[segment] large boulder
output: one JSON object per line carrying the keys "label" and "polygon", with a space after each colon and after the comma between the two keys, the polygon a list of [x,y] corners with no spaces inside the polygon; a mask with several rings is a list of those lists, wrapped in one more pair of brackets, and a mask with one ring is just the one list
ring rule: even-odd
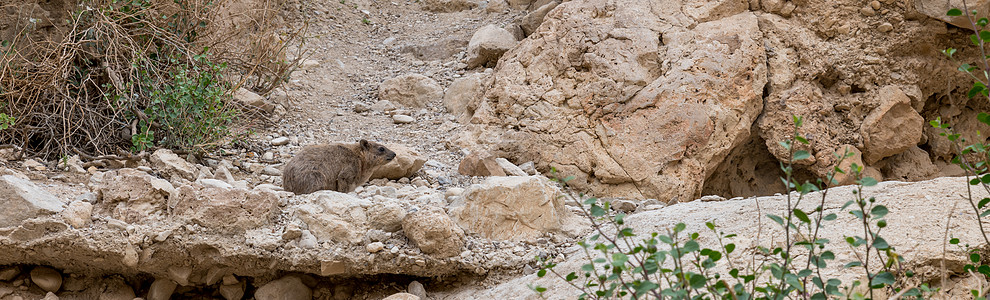
{"label": "large boulder", "polygon": [[479,150],[477,151],[473,151],[464,157],[460,163],[457,170],[459,174],[470,176],[505,176],[506,174],[503,168],[498,163],[495,156],[486,151]]}
{"label": "large boulder", "polygon": [[444,95],[443,103],[448,112],[457,117],[457,120],[462,123],[468,123],[483,95],[485,83],[489,80],[488,74],[482,73],[475,73],[454,80],[447,89]]}
{"label": "large boulder", "polygon": [[947,13],[950,9],[955,8],[966,12],[974,10],[978,12],[974,19],[985,18],[990,10],[990,1],[986,0],[914,0],[914,6],[917,11],[927,16],[959,27],[968,29],[972,26],[969,19],[965,15],[959,16],[948,16]]}
{"label": "large boulder", "polygon": [[424,253],[440,257],[451,257],[460,254],[465,242],[464,240],[465,236],[464,231],[456,225],[454,221],[441,209],[430,207],[407,214],[402,223],[402,227],[406,237]]}
{"label": "large boulder", "polygon": [[513,34],[504,29],[494,25],[486,25],[478,30],[472,37],[467,48],[467,64],[469,68],[480,66],[494,67],[501,56],[507,51],[513,48],[517,42]]}
{"label": "large boulder", "polygon": [[0,196],[0,204],[3,208],[0,212],[0,227],[14,226],[19,224],[24,220],[32,218],[50,215],[60,212],[65,208],[65,205],[60,199],[28,180],[11,175],[4,175],[0,177]]}
{"label": "large boulder", "polygon": [[879,95],[882,102],[880,106],[874,109],[863,121],[860,131],[864,141],[864,162],[871,164],[884,158],[901,153],[916,145],[922,140],[924,120],[916,110],[911,106],[910,99],[900,90],[895,87],[886,87],[880,90]]}
{"label": "large boulder", "polygon": [[539,176],[512,176],[510,177],[489,177],[483,183],[469,186],[458,200],[452,206],[451,213],[459,225],[469,231],[490,239],[521,241],[534,240],[545,232],[560,232],[564,219],[571,214],[565,207],[561,191],[546,178]]}
{"label": "large boulder", "polygon": [[[692,22],[678,13],[678,7],[656,6],[644,1],[572,1],[562,4],[547,15],[538,31],[505,54],[494,73],[494,82],[472,118],[480,143],[495,142],[491,147],[517,161],[535,161],[540,170],[557,169],[564,176],[575,176],[568,184],[601,195],[621,197],[687,201],[700,196],[703,181],[722,161],[732,148],[746,141],[763,105],[762,93],[766,81],[766,53],[756,15],[742,10],[725,18],[698,24],[687,31]],[[498,138],[489,137],[497,132],[497,127],[509,128]],[[614,22],[600,22],[600,16],[614,16]]]}
{"label": "large boulder", "polygon": [[384,178],[396,180],[405,177],[410,177],[420,170],[427,160],[414,150],[402,145],[392,144],[385,144],[386,147],[397,154],[393,160],[378,168],[371,174],[371,179]]}
{"label": "large boulder", "polygon": [[383,100],[387,100],[395,103],[399,103],[410,108],[422,108],[432,101],[439,100],[443,97],[443,89],[436,81],[428,77],[418,74],[406,74],[386,80],[379,86],[379,98]]}

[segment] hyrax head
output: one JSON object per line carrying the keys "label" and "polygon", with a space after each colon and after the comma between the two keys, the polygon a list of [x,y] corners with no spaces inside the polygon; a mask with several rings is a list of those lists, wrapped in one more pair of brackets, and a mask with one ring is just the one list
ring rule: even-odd
{"label": "hyrax head", "polygon": [[383,165],[395,158],[396,154],[392,151],[384,146],[378,143],[362,139],[359,143],[362,150],[368,155],[369,163],[372,165]]}

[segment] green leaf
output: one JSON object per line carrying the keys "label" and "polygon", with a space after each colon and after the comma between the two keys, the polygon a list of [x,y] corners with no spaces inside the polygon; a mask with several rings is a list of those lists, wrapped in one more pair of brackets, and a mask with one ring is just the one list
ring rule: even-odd
{"label": "green leaf", "polygon": [[960,240],[957,238],[951,238],[949,242],[950,244],[955,245],[959,244]]}
{"label": "green leaf", "polygon": [[971,253],[969,259],[970,257],[970,261],[974,263],[979,263],[981,258],[981,257],[979,254],[975,253]]}
{"label": "green leaf", "polygon": [[799,142],[800,143],[805,144],[809,144],[809,142],[805,137],[798,135],[796,137],[795,135],[795,140]]}
{"label": "green leaf", "polygon": [[954,9],[950,9],[946,14],[948,16],[960,16],[962,15],[962,11],[960,9],[952,8]]}
{"label": "green leaf", "polygon": [[735,244],[730,243],[725,245],[725,250],[726,254],[731,254],[734,250],[736,246],[735,245]]}
{"label": "green leaf", "polygon": [[823,217],[823,220],[827,221],[831,221],[837,219],[837,216],[834,212]]}
{"label": "green leaf", "polygon": [[973,98],[981,93],[985,88],[983,85],[978,82],[974,83],[973,87],[968,91],[967,96],[969,98]]}
{"label": "green leaf", "polygon": [[677,233],[682,231],[686,229],[686,224],[684,223],[679,223],[675,225],[674,232]]}
{"label": "green leaf", "polygon": [[804,291],[804,287],[803,286],[799,280],[798,277],[793,274],[787,273],[789,274],[785,274],[784,278],[786,283],[799,291]]}
{"label": "green leaf", "polygon": [[979,33],[980,38],[984,41],[986,41],[990,40],[990,32],[982,30]]}
{"label": "green leaf", "polygon": [[590,212],[591,210],[591,215],[595,217],[600,217],[605,215],[606,211],[601,207],[596,204],[593,204],[591,207]]}
{"label": "green leaf", "polygon": [[707,282],[707,278],[706,277],[699,274],[691,274],[689,279],[690,287],[695,289],[699,289],[703,287],[704,287]]}
{"label": "green leaf", "polygon": [[622,253],[613,253],[612,258],[612,265],[616,267],[624,266],[627,261],[628,263],[628,256]]}
{"label": "green leaf", "polygon": [[981,18],[976,21],[977,26],[978,26],[982,28],[983,27],[987,26],[988,22],[988,19],[986,18]]}
{"label": "green leaf", "polygon": [[864,186],[865,187],[875,186],[878,183],[877,180],[871,177],[867,176],[868,177],[863,177],[860,181],[860,185]]}
{"label": "green leaf", "polygon": [[793,210],[793,214],[800,220],[806,223],[810,223],[811,221],[807,214],[801,210],[796,208]]}
{"label": "green leaf", "polygon": [[807,159],[810,157],[810,153],[804,150],[800,150],[795,152],[794,151],[793,159],[794,161],[798,161]]}
{"label": "green leaf", "polygon": [[990,198],[984,198],[980,200],[978,204],[978,208],[984,208],[989,202],[990,204]]}
{"label": "green leaf", "polygon": [[877,236],[874,240],[873,243],[873,247],[874,247],[881,250],[885,250],[890,248],[887,242],[881,237]]}
{"label": "green leaf", "polygon": [[778,216],[770,214],[767,214],[767,217],[771,219],[782,226],[784,222],[782,218]]}
{"label": "green leaf", "polygon": [[881,287],[885,285],[889,285],[893,284],[896,280],[893,274],[889,272],[881,272],[874,277],[871,283],[871,287]]}
{"label": "green leaf", "polygon": [[542,278],[543,277],[546,275],[547,271],[546,269],[540,269],[537,273],[538,277]]}
{"label": "green leaf", "polygon": [[821,254],[821,259],[826,260],[834,260],[835,258],[835,256],[833,252],[829,251],[826,251]]}
{"label": "green leaf", "polygon": [[870,213],[873,218],[881,218],[887,215],[888,214],[888,210],[885,206],[881,205],[876,205],[878,206],[874,206],[871,210]]}
{"label": "green leaf", "polygon": [[862,266],[862,263],[859,261],[854,261],[850,262],[845,265],[844,264],[844,268],[850,268],[860,266]]}
{"label": "green leaf", "polygon": [[684,252],[687,253],[694,252],[699,250],[700,246],[697,242],[692,240],[685,243],[683,247]]}

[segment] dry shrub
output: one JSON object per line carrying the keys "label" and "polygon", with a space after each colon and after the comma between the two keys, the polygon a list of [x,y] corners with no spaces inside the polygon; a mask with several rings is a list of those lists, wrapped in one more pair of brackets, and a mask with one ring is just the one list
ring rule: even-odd
{"label": "dry shrub", "polygon": [[[288,30],[289,34],[280,34],[275,14],[281,6],[278,2],[266,2],[258,8],[249,7],[233,15],[225,8],[244,1],[179,0],[171,1],[133,0],[129,1],[96,0],[84,2],[63,24],[50,23],[48,32],[40,33],[24,21],[15,23],[17,35],[0,45],[0,112],[13,118],[14,124],[0,131],[0,144],[12,144],[47,158],[69,154],[93,155],[120,154],[159,146],[182,150],[198,151],[212,149],[230,137],[229,129],[239,111],[231,97],[231,89],[241,85],[263,94],[281,85],[299,62],[284,59],[291,42],[301,43],[301,30]],[[226,78],[239,78],[236,83]]]}

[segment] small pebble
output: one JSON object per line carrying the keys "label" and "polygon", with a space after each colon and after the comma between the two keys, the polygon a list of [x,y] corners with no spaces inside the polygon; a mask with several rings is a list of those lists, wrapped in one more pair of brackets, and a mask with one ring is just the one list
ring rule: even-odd
{"label": "small pebble", "polygon": [[893,27],[892,24],[888,23],[884,23],[878,26],[878,30],[885,33],[888,32],[892,31]]}
{"label": "small pebble", "polygon": [[376,253],[382,251],[384,248],[384,244],[380,242],[371,242],[373,243],[369,243],[366,247],[366,250],[370,253]]}
{"label": "small pebble", "polygon": [[59,272],[49,267],[41,266],[33,269],[30,273],[31,280],[42,289],[46,291],[53,292],[58,291],[62,284],[62,278]]}
{"label": "small pebble", "polygon": [[865,7],[861,9],[860,12],[863,16],[872,16],[876,15],[876,11],[873,8],[869,7]]}
{"label": "small pebble", "polygon": [[281,176],[282,174],[281,170],[273,166],[267,166],[262,170],[262,174],[272,176]]}
{"label": "small pebble", "polygon": [[407,115],[402,115],[398,114],[392,116],[393,120],[393,123],[398,124],[406,124],[414,122],[416,120],[412,117]]}
{"label": "small pebble", "polygon": [[290,138],[282,137],[278,137],[271,140],[271,144],[274,146],[280,146],[288,144],[290,140],[288,139]]}
{"label": "small pebble", "polygon": [[412,294],[417,296],[421,299],[428,299],[426,294],[425,287],[420,282],[416,281],[412,281],[409,285],[407,290],[409,294]]}
{"label": "small pebble", "polygon": [[879,10],[881,7],[881,3],[878,1],[875,0],[870,3],[871,7],[875,10]]}

